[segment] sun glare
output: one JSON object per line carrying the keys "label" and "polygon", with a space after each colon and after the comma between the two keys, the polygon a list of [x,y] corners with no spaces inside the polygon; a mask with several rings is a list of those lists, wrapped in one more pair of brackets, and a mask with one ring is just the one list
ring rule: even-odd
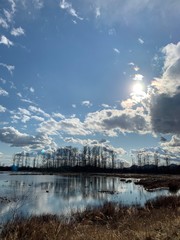
{"label": "sun glare", "polygon": [[141,95],[143,92],[144,88],[142,83],[138,82],[137,82],[133,85],[133,89],[132,89],[134,94],[139,95]]}

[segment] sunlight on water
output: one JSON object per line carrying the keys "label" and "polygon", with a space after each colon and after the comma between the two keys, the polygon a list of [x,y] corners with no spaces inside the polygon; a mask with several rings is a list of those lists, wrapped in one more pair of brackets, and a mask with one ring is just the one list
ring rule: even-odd
{"label": "sunlight on water", "polygon": [[167,195],[170,193],[166,190],[161,190],[153,192],[148,192],[141,186],[134,184],[135,179],[131,181],[126,182],[117,177],[113,177],[80,175],[72,175],[68,176],[56,175],[12,175],[5,173],[0,175],[0,209],[1,219],[6,219],[19,214],[26,216],[33,214],[36,215],[49,213],[59,215],[64,214],[68,216],[72,211],[83,210],[88,206],[95,206],[100,205],[107,201],[118,202],[127,205],[137,204],[144,205],[147,200],[162,195]]}

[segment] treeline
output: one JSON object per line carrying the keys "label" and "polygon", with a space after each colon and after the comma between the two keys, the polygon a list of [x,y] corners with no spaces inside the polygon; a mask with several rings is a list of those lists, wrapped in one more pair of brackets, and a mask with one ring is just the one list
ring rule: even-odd
{"label": "treeline", "polygon": [[84,146],[81,152],[76,148],[69,146],[67,147],[58,148],[56,151],[48,152],[42,152],[34,156],[28,153],[18,153],[14,155],[13,160],[13,165],[18,167],[22,167],[45,168],[59,168],[64,167],[62,168],[71,167],[87,167],[87,166],[106,169],[107,168],[120,168],[124,167],[124,162],[118,159],[116,152],[112,149],[106,147],[98,146]]}
{"label": "treeline", "polygon": [[55,167],[43,167],[39,168],[35,167],[20,167],[15,169],[12,167],[0,167],[0,171],[14,171],[41,172],[46,174],[61,173],[108,173],[123,174],[127,173],[144,174],[180,174],[180,165],[170,164],[172,165],[166,166],[160,166],[158,167],[154,165],[141,166],[135,165],[132,166],[127,168],[115,168],[117,169],[109,168],[103,168],[92,166],[76,166],[72,167],[68,166],[64,166],[53,168]]}
{"label": "treeline", "polygon": [[118,158],[118,154],[111,148],[103,146],[94,145],[92,146],[84,146],[81,151],[77,148],[71,146],[61,147],[54,151],[48,152],[42,151],[38,154],[24,153],[24,152],[15,154],[13,158],[13,170],[15,171],[19,169],[24,170],[30,169],[35,171],[58,172],[95,172],[134,173],[180,173],[179,169],[179,165],[172,164],[168,156],[160,157],[157,152],[151,155],[145,152],[136,154],[132,160],[132,166],[128,165],[122,160]]}

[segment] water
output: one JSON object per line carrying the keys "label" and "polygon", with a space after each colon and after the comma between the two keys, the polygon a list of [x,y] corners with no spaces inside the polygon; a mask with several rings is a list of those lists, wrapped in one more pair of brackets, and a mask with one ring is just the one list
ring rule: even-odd
{"label": "water", "polygon": [[30,215],[51,214],[57,214],[59,215],[64,214],[68,216],[73,211],[82,210],[89,206],[95,206],[100,205],[107,201],[118,202],[127,205],[138,204],[143,206],[147,200],[154,198],[161,195],[169,195],[169,190],[160,190],[153,192],[148,192],[141,186],[134,184],[135,179],[128,183],[121,181],[119,177],[93,176],[80,174],[75,176],[73,175],[66,176],[60,175],[21,175],[11,175],[11,173],[2,173],[0,176],[0,212],[1,222],[20,214],[26,216]]}

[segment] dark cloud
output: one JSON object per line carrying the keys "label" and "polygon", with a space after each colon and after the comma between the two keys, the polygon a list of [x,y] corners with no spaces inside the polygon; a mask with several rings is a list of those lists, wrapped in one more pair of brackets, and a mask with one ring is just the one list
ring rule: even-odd
{"label": "dark cloud", "polygon": [[109,142],[105,139],[102,139],[98,142],[100,143],[104,143]]}
{"label": "dark cloud", "polygon": [[85,125],[86,125],[88,129],[90,129],[95,132],[100,132],[110,136],[115,136],[120,132],[124,133],[125,132],[134,132],[138,133],[143,134],[147,133],[149,130],[149,118],[148,116],[144,114],[144,109],[142,108],[137,107],[136,109],[129,109],[119,110],[111,109],[99,111],[93,113],[89,113],[86,118],[85,121]]}
{"label": "dark cloud", "polygon": [[162,142],[166,142],[168,140],[162,136],[161,135],[160,141]]}
{"label": "dark cloud", "polygon": [[177,134],[175,133],[180,133],[180,93],[178,94],[177,94],[172,97],[165,94],[163,94],[157,95],[152,97],[152,102],[150,110],[152,128],[154,132],[159,133],[164,133],[164,134],[168,133]]}
{"label": "dark cloud", "polygon": [[141,115],[136,114],[138,115],[132,116],[127,114],[123,114],[119,116],[114,116],[103,120],[103,124],[108,130],[113,129],[119,128],[120,129],[130,132],[142,132],[147,130],[147,123],[145,118]]}
{"label": "dark cloud", "polygon": [[0,129],[0,141],[5,143],[10,144],[11,147],[28,147],[33,149],[40,148],[47,146],[51,146],[55,145],[51,138],[50,139],[47,135],[41,134],[37,134],[39,135],[34,136],[19,132],[18,130],[13,127],[2,127],[4,128]]}

